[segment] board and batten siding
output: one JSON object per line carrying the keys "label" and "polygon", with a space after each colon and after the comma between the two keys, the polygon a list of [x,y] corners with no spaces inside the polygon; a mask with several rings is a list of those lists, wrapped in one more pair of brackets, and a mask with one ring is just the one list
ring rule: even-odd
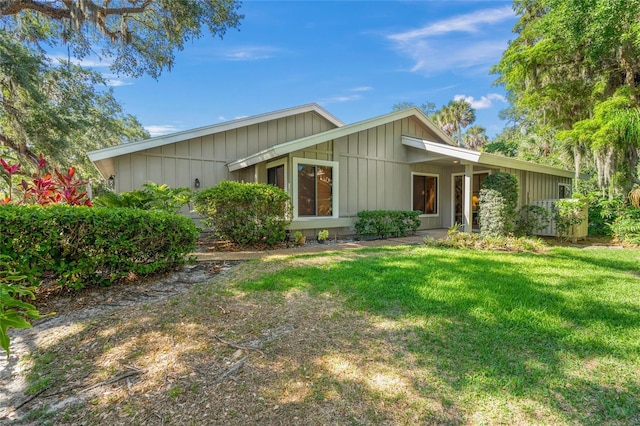
{"label": "board and batten siding", "polygon": [[[443,185],[442,169],[436,166],[424,165],[412,165],[408,163],[407,151],[400,141],[403,135],[433,140],[438,138],[414,118],[410,117],[342,137],[334,141],[334,160],[339,163],[340,180],[339,203],[341,217],[355,217],[360,210],[410,210],[412,201],[411,192],[411,172],[440,174],[440,191],[447,190]],[[437,217],[423,218],[422,228],[441,227],[442,213]]]}
{"label": "board and batten siding", "polygon": [[531,205],[534,201],[559,198],[559,185],[562,184],[572,185],[572,179],[570,178],[546,174],[506,168],[502,170],[516,175],[519,187],[519,196],[518,203],[519,207],[526,205]]}
{"label": "board and batten siding", "polygon": [[115,158],[116,190],[122,192],[138,189],[148,181],[167,184],[172,187],[186,186],[192,189],[195,178],[199,179],[202,189],[212,186],[223,180],[255,181],[255,169],[251,167],[235,172],[229,172],[226,164],[230,162],[282,143],[329,130],[337,126],[314,112],[307,112],[278,119],[174,143]]}

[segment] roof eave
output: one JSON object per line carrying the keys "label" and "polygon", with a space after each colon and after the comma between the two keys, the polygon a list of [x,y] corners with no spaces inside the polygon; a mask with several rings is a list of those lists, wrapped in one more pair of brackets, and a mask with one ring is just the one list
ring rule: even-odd
{"label": "roof eave", "polygon": [[406,118],[413,116],[420,120],[423,124],[431,130],[447,144],[446,146],[450,146],[455,143],[444,133],[421,111],[414,107],[365,120],[317,134],[301,138],[296,140],[283,143],[276,146],[238,160],[233,161],[227,164],[229,171],[236,171],[278,156],[286,154],[321,143],[335,139],[393,121]]}
{"label": "roof eave", "polygon": [[217,124],[155,137],[139,141],[103,148],[98,150],[92,151],[87,154],[92,162],[141,151],[212,134],[261,123],[267,121],[287,117],[296,114],[310,112],[316,112],[339,128],[344,126],[344,123],[316,103],[312,103],[304,105],[263,114],[238,119]]}

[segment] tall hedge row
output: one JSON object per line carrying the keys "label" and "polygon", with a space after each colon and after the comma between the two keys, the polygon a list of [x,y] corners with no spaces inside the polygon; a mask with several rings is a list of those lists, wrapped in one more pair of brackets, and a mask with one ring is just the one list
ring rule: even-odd
{"label": "tall hedge row", "polygon": [[190,219],[165,212],[123,208],[93,208],[58,205],[48,207],[5,205],[0,207],[0,255],[5,255],[17,274],[26,276],[36,286],[43,277],[49,277],[61,284],[78,289],[91,284],[108,284],[131,273],[144,274],[163,271],[185,263],[187,255],[194,250],[199,231]]}

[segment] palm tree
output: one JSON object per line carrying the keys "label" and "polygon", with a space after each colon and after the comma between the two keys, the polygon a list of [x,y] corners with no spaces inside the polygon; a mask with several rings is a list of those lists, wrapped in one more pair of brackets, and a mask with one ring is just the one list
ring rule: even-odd
{"label": "palm tree", "polygon": [[455,128],[456,140],[459,146],[463,146],[462,129],[475,122],[476,117],[475,112],[470,103],[463,99],[450,101],[447,106],[450,112]]}
{"label": "palm tree", "polygon": [[445,133],[456,141],[459,146],[463,146],[464,144],[462,134],[462,129],[468,126],[474,122],[476,118],[474,109],[471,107],[470,103],[463,99],[458,100],[453,100],[436,112],[433,117],[435,122]]}
{"label": "palm tree", "polygon": [[468,129],[464,136],[464,141],[467,147],[471,149],[478,150],[482,148],[486,144],[488,140],[486,133],[486,129],[481,126],[477,125],[469,128]]}

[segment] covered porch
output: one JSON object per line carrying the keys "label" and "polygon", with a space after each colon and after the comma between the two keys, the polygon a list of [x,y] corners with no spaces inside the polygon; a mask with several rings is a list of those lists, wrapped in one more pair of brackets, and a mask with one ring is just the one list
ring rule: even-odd
{"label": "covered porch", "polygon": [[442,185],[446,193],[440,195],[441,203],[451,203],[446,209],[449,217],[443,217],[442,225],[446,227],[458,225],[462,231],[469,232],[479,229],[478,211],[480,190],[483,180],[491,173],[501,171],[513,173],[518,179],[519,187],[519,205],[531,204],[538,199],[558,198],[558,194],[564,192],[571,185],[573,173],[566,170],[486,153],[464,148],[402,135],[402,143],[408,150],[408,160],[411,165],[428,164],[440,167],[450,173],[441,176],[445,179],[450,179],[450,185]]}

